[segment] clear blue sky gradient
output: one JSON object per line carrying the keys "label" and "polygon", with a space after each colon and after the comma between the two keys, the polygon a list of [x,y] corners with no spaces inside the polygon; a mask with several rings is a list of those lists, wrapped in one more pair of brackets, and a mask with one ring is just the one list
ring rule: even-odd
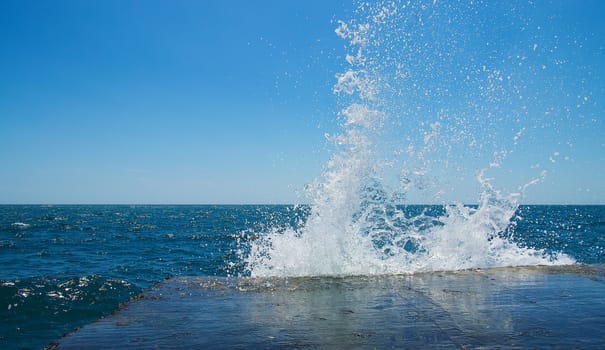
{"label": "clear blue sky gradient", "polygon": [[[346,69],[344,42],[335,35],[336,20],[352,18],[355,5],[346,1],[26,1],[3,0],[0,6],[0,203],[218,203],[293,203],[305,200],[296,194],[320,173],[333,148],[323,134],[338,132],[338,102],[332,91],[336,74]],[[527,203],[605,203],[604,85],[605,7],[601,1],[538,3],[559,16],[546,21],[567,34],[561,41],[578,38],[584,43],[580,52],[562,42],[558,55],[573,62],[559,82],[580,81],[570,91],[591,97],[581,110],[572,110],[555,134],[559,140],[541,140],[541,133],[533,135],[535,142],[518,146],[519,165],[504,168],[498,176],[507,178],[507,171],[518,174],[521,182],[536,176],[531,152],[544,145],[547,153],[560,152],[545,181],[527,191]],[[452,192],[453,199],[472,202],[474,197]]]}

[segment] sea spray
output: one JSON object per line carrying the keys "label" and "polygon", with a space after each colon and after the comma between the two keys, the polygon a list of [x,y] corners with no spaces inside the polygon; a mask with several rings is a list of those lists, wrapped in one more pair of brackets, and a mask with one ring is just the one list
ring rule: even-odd
{"label": "sea spray", "polygon": [[[340,113],[342,129],[341,134],[329,136],[337,148],[321,176],[308,186],[307,191],[311,205],[306,221],[297,228],[275,227],[253,240],[243,259],[250,276],[296,276],[392,274],[519,265],[573,263],[571,258],[517,245],[513,242],[510,224],[526,186],[520,186],[520,193],[509,193],[496,189],[485,173],[500,166],[509,153],[495,141],[490,141],[503,114],[502,105],[512,101],[509,87],[517,88],[500,70],[473,62],[462,62],[466,54],[456,55],[454,49],[464,51],[456,34],[469,34],[446,30],[446,43],[440,41],[428,22],[447,25],[453,21],[463,22],[465,17],[473,14],[472,8],[461,15],[450,7],[439,13],[436,2],[404,3],[389,2],[382,4],[360,3],[356,18],[348,22],[339,21],[335,33],[347,42],[346,70],[336,76],[334,91],[344,106]],[[492,149],[492,157],[474,177],[481,188],[477,206],[466,206],[459,202],[443,205],[444,213],[435,213],[428,208],[419,212],[407,211],[402,205],[410,191],[434,191],[433,199],[437,199],[442,191],[440,179],[436,178],[438,166],[450,172],[463,155],[456,155],[460,143],[482,151]],[[514,124],[510,141],[516,145],[525,129]],[[508,109],[517,124],[523,108]],[[399,148],[396,138],[403,132],[408,146]],[[466,77],[461,79],[445,69],[453,69]],[[398,125],[403,131],[389,132]],[[473,102],[462,103],[460,96]]]}

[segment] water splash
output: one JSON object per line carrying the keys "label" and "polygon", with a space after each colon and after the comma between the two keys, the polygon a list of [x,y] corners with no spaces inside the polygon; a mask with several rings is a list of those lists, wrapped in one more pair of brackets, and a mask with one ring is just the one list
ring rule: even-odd
{"label": "water splash", "polygon": [[[471,18],[481,18],[478,7],[441,6],[435,2],[402,3],[387,2],[379,4],[360,3],[354,20],[339,21],[335,33],[347,42],[346,69],[336,76],[334,91],[344,106],[340,113],[342,133],[330,137],[337,149],[321,176],[307,187],[311,208],[305,223],[298,228],[276,228],[252,241],[248,255],[243,259],[251,276],[294,276],[391,274],[504,266],[573,263],[567,256],[519,246],[512,242],[511,222],[526,187],[541,180],[540,176],[519,187],[519,193],[506,193],[496,188],[486,174],[502,165],[510,153],[497,136],[504,121],[510,124],[509,143],[517,144],[525,131],[520,116],[526,116],[525,100],[518,98],[522,92],[512,78],[494,65],[494,58],[483,52],[469,52],[463,36],[483,28],[484,24],[467,25]],[[429,206],[417,214],[400,206],[413,191],[431,193],[430,198],[438,200],[444,190],[443,180],[469,173],[460,160],[468,156],[470,150],[480,150],[480,160],[486,152],[492,155],[474,176],[480,188],[477,206],[466,206],[459,202],[442,206],[443,210],[432,210]]]}

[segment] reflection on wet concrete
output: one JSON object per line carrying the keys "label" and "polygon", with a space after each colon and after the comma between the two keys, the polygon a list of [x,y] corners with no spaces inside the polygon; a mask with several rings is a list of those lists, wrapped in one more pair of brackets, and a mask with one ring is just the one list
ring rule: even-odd
{"label": "reflection on wet concrete", "polygon": [[285,279],[233,279],[182,277],[167,280],[145,292],[143,297],[130,303],[113,315],[88,326],[60,340],[55,346],[60,349],[99,348],[301,348],[421,348],[534,347],[587,348],[605,346],[605,266],[568,266],[555,267],[508,268],[451,273],[443,272],[398,276],[330,278],[326,277]]}

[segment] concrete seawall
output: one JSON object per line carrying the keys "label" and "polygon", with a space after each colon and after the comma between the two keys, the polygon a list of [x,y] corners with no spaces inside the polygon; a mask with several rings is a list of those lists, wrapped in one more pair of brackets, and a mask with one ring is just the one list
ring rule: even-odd
{"label": "concrete seawall", "polygon": [[243,279],[180,277],[166,280],[144,292],[142,297],[127,304],[113,315],[86,326],[51,345],[55,349],[208,348],[326,348],[332,349],[373,348],[605,348],[605,266],[566,266],[562,267],[533,267],[429,273],[397,276],[329,278]]}

